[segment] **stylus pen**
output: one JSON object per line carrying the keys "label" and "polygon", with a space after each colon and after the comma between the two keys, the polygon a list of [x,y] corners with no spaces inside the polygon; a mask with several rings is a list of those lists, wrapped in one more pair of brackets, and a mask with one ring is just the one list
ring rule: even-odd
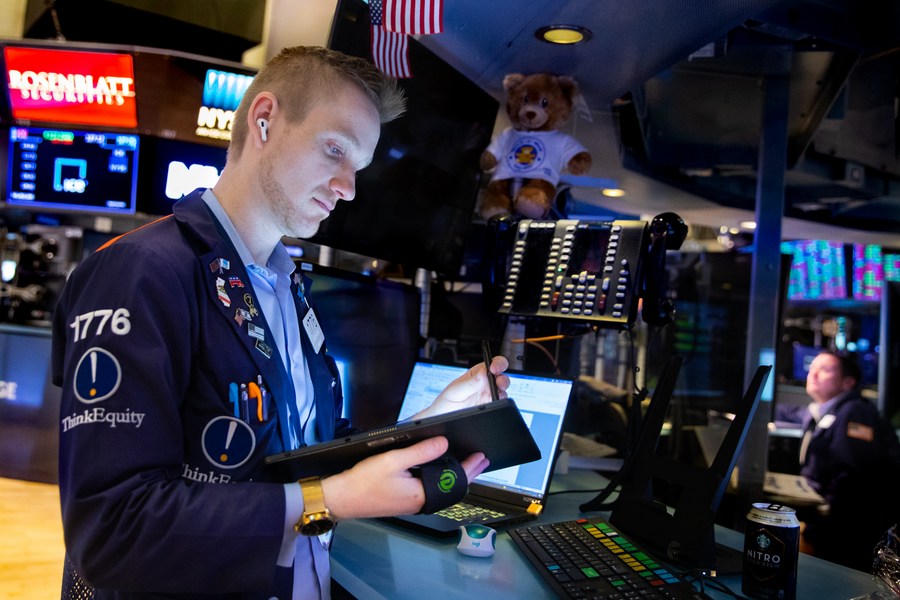
{"label": "stylus pen", "polygon": [[499,394],[494,375],[492,373],[490,369],[491,359],[491,354],[489,342],[486,338],[482,342],[483,356],[489,382],[492,401],[496,401],[499,400]]}

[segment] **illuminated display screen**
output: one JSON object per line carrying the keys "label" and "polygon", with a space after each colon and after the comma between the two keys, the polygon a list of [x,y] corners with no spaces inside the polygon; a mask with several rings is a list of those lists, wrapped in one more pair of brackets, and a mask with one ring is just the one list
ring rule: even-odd
{"label": "illuminated display screen", "polygon": [[137,128],[137,117],[133,62],[130,54],[32,48],[9,46],[4,48],[10,104],[13,119],[20,120],[128,128]]}
{"label": "illuminated display screen", "polygon": [[137,212],[153,215],[165,215],[171,213],[173,204],[197,188],[214,187],[226,162],[226,148],[155,138],[146,138],[142,140]]}
{"label": "illuminated display screen", "polygon": [[253,78],[255,70],[235,64],[224,64],[220,61],[204,60],[200,57],[167,55],[145,50],[136,50],[134,54],[135,75],[139,89],[140,129],[142,133],[167,139],[226,147],[231,136],[235,109]]}
{"label": "illuminated display screen", "polygon": [[887,281],[900,281],[900,254],[885,253],[883,256],[884,272],[884,279]]}
{"label": "illuminated display screen", "polygon": [[234,120],[234,113],[244,93],[253,80],[253,76],[212,69],[208,69],[204,82],[202,102],[198,113],[196,135],[200,137],[229,140]]}
{"label": "illuminated display screen", "polygon": [[787,300],[821,300],[844,299],[848,297],[846,264],[843,245],[839,243],[820,240],[803,240],[797,241],[782,242],[781,253],[791,255],[792,259],[788,282]]}
{"label": "illuminated display screen", "polygon": [[126,214],[135,213],[135,206],[139,139],[138,135],[37,128],[14,127],[9,130],[9,142],[6,202],[11,205],[39,208]]}
{"label": "illuminated display screen", "polygon": [[882,254],[882,249],[880,245],[873,245],[853,244],[852,293],[854,299],[861,300],[880,301],[885,277],[885,272]]}

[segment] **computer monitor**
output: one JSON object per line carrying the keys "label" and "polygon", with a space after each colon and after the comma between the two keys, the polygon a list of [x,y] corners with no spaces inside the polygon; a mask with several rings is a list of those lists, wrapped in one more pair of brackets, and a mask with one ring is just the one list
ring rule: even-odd
{"label": "computer monitor", "polygon": [[198,187],[213,187],[217,181],[225,164],[227,150],[223,147],[182,141],[148,137],[142,140],[137,213],[158,216],[171,214],[173,204]]}
{"label": "computer monitor", "polygon": [[853,300],[878,302],[881,298],[885,275],[885,265],[881,246],[876,244],[852,244],[852,271],[851,288]]}
{"label": "computer monitor", "polygon": [[[483,174],[478,163],[481,152],[489,143],[498,114],[499,102],[438,56],[409,36],[409,58],[414,77],[398,80],[407,97],[407,110],[401,117],[383,126],[380,140],[371,164],[357,174],[355,201],[339,203],[312,241],[319,244],[416,268],[423,268],[453,276],[459,272]],[[370,45],[369,6],[361,0],[340,0],[335,11],[328,47],[371,60]]]}
{"label": "computer monitor", "polygon": [[129,215],[135,212],[140,137],[133,134],[104,132],[64,128],[10,127],[8,138],[8,159],[5,201],[8,205],[30,209]]}
{"label": "computer monitor", "polygon": [[843,244],[824,240],[799,240],[782,242],[781,252],[792,256],[790,267],[786,300],[796,301],[831,300],[848,298],[847,273],[847,266]]}
{"label": "computer monitor", "polygon": [[398,412],[412,367],[419,354],[420,295],[417,288],[409,284],[300,261],[302,272],[312,279],[310,294],[326,338],[327,351],[336,359],[343,371],[344,413],[357,428],[372,429],[393,422]]}

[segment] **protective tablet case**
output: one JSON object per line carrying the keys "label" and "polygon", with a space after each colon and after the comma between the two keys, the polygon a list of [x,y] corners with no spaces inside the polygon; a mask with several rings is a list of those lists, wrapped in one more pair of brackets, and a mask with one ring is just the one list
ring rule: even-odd
{"label": "protective tablet case", "polygon": [[485,404],[440,415],[380,428],[266,457],[266,463],[276,469],[277,477],[286,481],[313,475],[326,476],[346,470],[367,457],[390,450],[407,447],[419,441],[439,435],[447,437],[449,441],[449,452],[460,461],[475,452],[483,452],[490,461],[488,472],[541,459],[541,454],[513,399],[500,399]]}

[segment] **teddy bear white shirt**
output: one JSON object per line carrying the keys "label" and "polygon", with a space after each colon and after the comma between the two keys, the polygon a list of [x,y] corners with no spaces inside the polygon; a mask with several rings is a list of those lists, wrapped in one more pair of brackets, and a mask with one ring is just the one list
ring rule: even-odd
{"label": "teddy bear white shirt", "polygon": [[508,127],[489,144],[487,151],[499,159],[491,180],[515,178],[542,179],[556,186],[562,171],[573,157],[580,152],[587,152],[586,148],[573,137],[557,130],[547,131],[523,131]]}

